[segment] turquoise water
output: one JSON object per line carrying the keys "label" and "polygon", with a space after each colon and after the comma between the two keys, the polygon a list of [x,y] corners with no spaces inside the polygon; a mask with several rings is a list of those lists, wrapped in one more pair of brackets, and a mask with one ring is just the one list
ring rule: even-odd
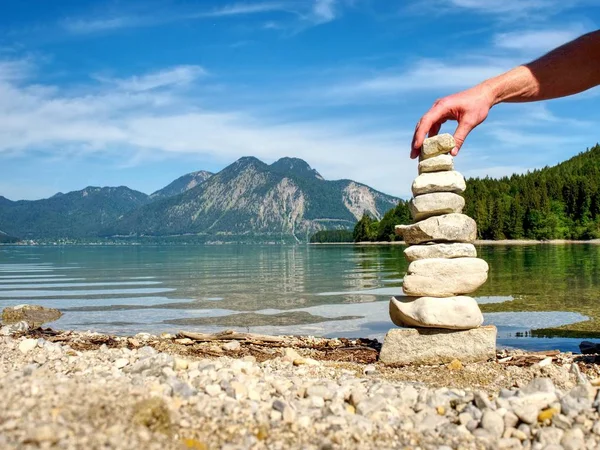
{"label": "turquoise water", "polygon": [[[360,246],[338,245],[294,246],[257,245],[171,246],[0,246],[0,307],[25,303],[33,303],[61,309],[66,313],[52,327],[126,334],[141,332],[175,332],[181,329],[209,332],[232,329],[262,333],[308,334],[323,336],[344,336],[381,338],[392,325],[387,312],[389,296],[401,294],[402,277],[407,267],[400,246]],[[585,320],[588,310],[560,309],[548,310],[547,300],[564,285],[576,297],[578,288],[586,299],[600,291],[600,282],[595,263],[587,270],[582,270],[582,261],[598,260],[598,246],[563,246],[548,250],[549,246],[519,247],[480,247],[480,253],[491,265],[490,279],[476,298],[484,306],[496,306],[502,302],[515,302],[524,295],[533,303],[539,301],[540,311],[489,312],[485,314],[485,322],[499,326],[499,344],[534,349],[559,348],[563,350],[576,350],[581,339],[521,337],[534,328],[554,327]],[[562,270],[548,270],[558,264]]]}

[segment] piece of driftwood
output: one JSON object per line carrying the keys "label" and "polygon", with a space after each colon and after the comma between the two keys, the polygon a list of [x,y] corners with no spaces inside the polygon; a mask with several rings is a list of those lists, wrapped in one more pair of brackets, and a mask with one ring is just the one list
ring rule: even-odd
{"label": "piece of driftwood", "polygon": [[378,350],[370,347],[362,346],[358,346],[354,347],[340,347],[329,349],[324,350],[328,352],[337,351],[365,351],[378,353]]}
{"label": "piece of driftwood", "polygon": [[178,332],[179,336],[197,341],[202,341],[206,342],[211,341],[221,341],[232,340],[247,341],[255,343],[259,342],[280,343],[286,341],[283,337],[263,335],[257,334],[236,332],[231,330],[227,330],[222,332],[210,334],[184,331]]}

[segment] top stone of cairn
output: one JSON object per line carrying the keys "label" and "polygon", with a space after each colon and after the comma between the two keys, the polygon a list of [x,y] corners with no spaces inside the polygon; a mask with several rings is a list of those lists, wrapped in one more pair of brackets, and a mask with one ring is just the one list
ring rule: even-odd
{"label": "top stone of cairn", "polygon": [[421,151],[421,159],[428,159],[440,155],[448,153],[456,146],[455,141],[452,135],[446,133],[425,139]]}

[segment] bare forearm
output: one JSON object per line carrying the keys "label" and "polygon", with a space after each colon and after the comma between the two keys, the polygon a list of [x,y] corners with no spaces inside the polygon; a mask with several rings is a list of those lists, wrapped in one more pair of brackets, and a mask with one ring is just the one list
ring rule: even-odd
{"label": "bare forearm", "polygon": [[492,95],[492,104],[503,102],[523,102],[543,100],[567,96],[584,91],[600,84],[600,30],[585,35],[554,50],[542,57],[528,64],[517,67],[499,76],[486,81],[482,85]]}

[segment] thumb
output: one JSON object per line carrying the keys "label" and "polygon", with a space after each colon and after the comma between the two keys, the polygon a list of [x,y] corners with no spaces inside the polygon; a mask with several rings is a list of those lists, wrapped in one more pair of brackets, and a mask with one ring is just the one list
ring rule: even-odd
{"label": "thumb", "polygon": [[454,134],[454,138],[456,146],[451,152],[451,156],[456,156],[460,150],[469,133],[473,130],[474,126],[472,125],[470,121],[464,120],[459,123]]}

